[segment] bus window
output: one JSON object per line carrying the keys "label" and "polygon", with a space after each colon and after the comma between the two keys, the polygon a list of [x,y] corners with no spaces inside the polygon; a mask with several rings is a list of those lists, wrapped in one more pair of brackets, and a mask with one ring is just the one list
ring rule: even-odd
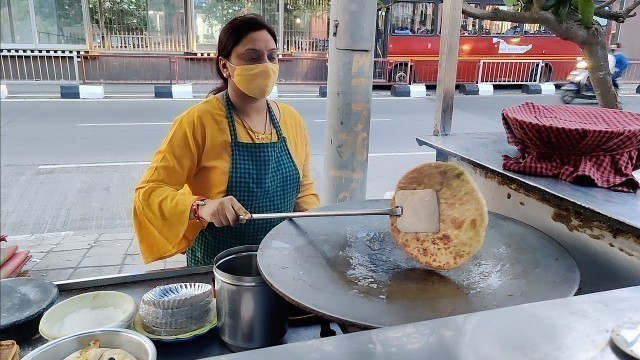
{"label": "bus window", "polygon": [[434,3],[395,3],[392,9],[392,22],[391,27],[393,35],[435,35],[435,20],[436,16]]}
{"label": "bus window", "polygon": [[[473,36],[478,35],[479,29],[479,20],[475,19],[462,15],[462,22],[460,31],[460,35],[465,36]],[[469,5],[475,8],[480,8],[479,4],[470,3]]]}
{"label": "bus window", "polygon": [[[460,36],[473,36],[478,35],[479,31],[479,20],[475,19],[462,15],[462,21],[460,31]],[[441,34],[441,31],[443,23],[443,18],[442,20],[443,12],[443,5],[441,2],[439,5],[438,15],[439,19],[438,24],[438,34]],[[477,8],[480,8],[480,5],[471,3],[470,6]]]}
{"label": "bus window", "polygon": [[[498,35],[511,36],[518,36],[522,35],[522,30],[519,25],[520,24],[515,23],[500,21],[484,20],[482,23],[482,35],[490,35],[494,36]],[[490,5],[485,6],[485,10],[489,11],[495,8],[498,8],[504,10],[517,11],[517,8],[511,8],[506,6]]]}
{"label": "bus window", "polygon": [[594,16],[594,20],[597,21],[604,29],[608,24],[608,20],[606,19],[601,18],[596,16]]}
{"label": "bus window", "polygon": [[523,29],[524,27],[524,35],[548,36],[552,36],[554,35],[552,32],[542,25],[536,24],[524,24]]}

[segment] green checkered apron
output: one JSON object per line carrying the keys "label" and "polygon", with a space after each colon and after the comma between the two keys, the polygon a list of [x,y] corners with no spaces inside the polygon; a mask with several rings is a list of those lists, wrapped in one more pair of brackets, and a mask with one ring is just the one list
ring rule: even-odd
{"label": "green checkered apron", "polygon": [[[269,115],[278,136],[278,141],[263,143],[246,143],[238,141],[232,106],[228,93],[224,92],[224,100],[231,138],[231,162],[226,195],[235,197],[251,214],[292,212],[300,189],[300,173],[289,150],[278,121],[271,106],[267,103]],[[258,245],[262,240],[283,219],[267,219],[265,220],[251,220],[244,224],[239,224],[234,227],[217,228],[212,222],[200,232],[187,252],[187,266],[211,265],[216,255],[230,248],[245,245]]]}

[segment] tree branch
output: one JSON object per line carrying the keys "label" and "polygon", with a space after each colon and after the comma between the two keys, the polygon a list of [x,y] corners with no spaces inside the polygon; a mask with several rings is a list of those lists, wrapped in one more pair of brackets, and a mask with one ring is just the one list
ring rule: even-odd
{"label": "tree branch", "polygon": [[[539,11],[541,10],[543,5],[545,2],[545,0],[533,0],[533,5],[534,10]],[[616,1],[618,0],[614,0]]]}
{"label": "tree branch", "polygon": [[601,4],[595,6],[596,9],[603,9],[611,5],[617,1],[619,0],[609,0]]}
{"label": "tree branch", "polygon": [[477,19],[485,20],[503,21],[517,23],[539,23],[541,18],[541,12],[523,12],[507,11],[496,8],[489,10],[485,10],[472,7],[465,1],[463,3],[463,7],[462,11],[464,15]]}
{"label": "tree branch", "polygon": [[602,8],[595,8],[595,15],[601,18],[617,22],[622,23],[628,18],[638,15],[633,11],[640,6],[640,0],[636,0],[630,4],[631,5],[626,6],[624,10],[620,11],[612,11]]}

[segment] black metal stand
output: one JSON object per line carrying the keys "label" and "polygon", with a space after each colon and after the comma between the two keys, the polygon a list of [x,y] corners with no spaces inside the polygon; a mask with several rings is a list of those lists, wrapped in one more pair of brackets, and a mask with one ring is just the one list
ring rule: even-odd
{"label": "black metal stand", "polygon": [[320,334],[321,338],[336,336],[336,331],[331,328],[329,320],[324,320],[324,319],[320,321],[321,330]]}

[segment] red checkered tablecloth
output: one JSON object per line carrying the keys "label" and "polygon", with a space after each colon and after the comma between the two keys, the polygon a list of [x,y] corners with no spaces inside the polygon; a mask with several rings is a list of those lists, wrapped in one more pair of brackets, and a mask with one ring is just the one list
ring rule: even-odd
{"label": "red checkered tablecloth", "polygon": [[636,113],[590,106],[560,105],[537,105],[529,102],[520,105],[504,109],[502,113],[502,121],[507,134],[508,143],[517,147],[519,155],[515,157],[503,155],[503,169],[530,175],[556,177],[569,182],[584,185],[593,185],[617,191],[636,192],[639,187],[638,181],[631,172],[640,169],[640,113]]}

